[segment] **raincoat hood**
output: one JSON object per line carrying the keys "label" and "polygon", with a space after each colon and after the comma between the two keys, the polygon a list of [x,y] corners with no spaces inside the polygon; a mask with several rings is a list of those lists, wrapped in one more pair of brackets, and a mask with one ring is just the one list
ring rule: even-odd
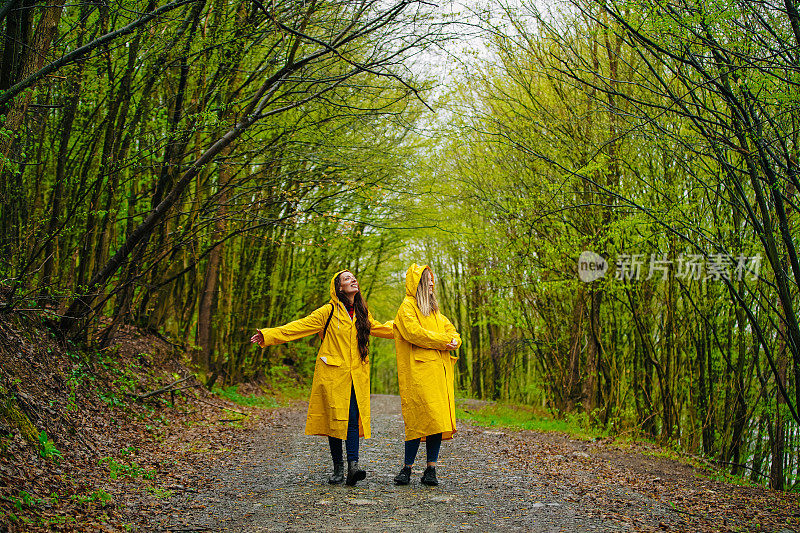
{"label": "raincoat hood", "polygon": [[[406,274],[406,296],[416,297],[417,288],[421,279],[422,274],[425,269],[429,269],[429,265],[417,265],[416,263],[412,263]],[[433,274],[431,269],[431,279],[434,280]]]}
{"label": "raincoat hood", "polygon": [[339,271],[334,274],[331,280],[330,285],[330,293],[331,299],[334,304],[338,304],[340,301],[336,293],[335,282],[337,277],[344,272],[349,272],[349,270],[345,269]]}

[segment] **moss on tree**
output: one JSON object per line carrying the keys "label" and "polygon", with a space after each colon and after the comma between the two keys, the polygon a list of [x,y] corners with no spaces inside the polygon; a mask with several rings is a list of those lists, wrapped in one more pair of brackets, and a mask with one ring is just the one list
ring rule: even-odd
{"label": "moss on tree", "polygon": [[0,416],[19,430],[24,438],[30,445],[39,447],[38,433],[35,427],[25,413],[20,409],[12,395],[8,394],[7,390],[0,384]]}

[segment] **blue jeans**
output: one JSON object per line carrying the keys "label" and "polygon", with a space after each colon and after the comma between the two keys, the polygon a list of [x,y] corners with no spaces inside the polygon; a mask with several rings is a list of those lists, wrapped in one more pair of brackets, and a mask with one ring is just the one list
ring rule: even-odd
{"label": "blue jeans", "polygon": [[[426,454],[428,463],[433,463],[437,462],[442,440],[442,433],[431,435],[426,436]],[[416,457],[421,440],[420,438],[405,441],[405,465],[413,465]]]}
{"label": "blue jeans", "polygon": [[[349,409],[347,435],[345,443],[348,461],[358,461],[359,457],[359,411],[354,389],[351,385],[351,395]],[[334,464],[343,463],[342,446],[342,439],[328,436],[328,438],[332,459]]]}

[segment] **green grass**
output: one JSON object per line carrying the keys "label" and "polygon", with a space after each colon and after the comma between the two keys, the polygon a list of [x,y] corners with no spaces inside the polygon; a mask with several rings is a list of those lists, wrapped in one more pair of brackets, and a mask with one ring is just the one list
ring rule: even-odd
{"label": "green grass", "polygon": [[696,476],[701,479],[705,479],[713,481],[729,483],[745,487],[751,487],[764,486],[754,482],[752,482],[746,474],[738,475],[734,475],[724,470],[718,469],[714,470],[709,467],[706,467],[706,473],[699,471],[695,472]]}
{"label": "green grass", "polygon": [[156,498],[163,499],[167,499],[172,497],[175,493],[175,491],[152,486],[145,489],[152,494]]}
{"label": "green grass", "polygon": [[48,437],[45,431],[41,431],[39,435],[39,444],[40,442],[39,454],[46,459],[52,459],[57,462],[63,458],[62,454]]}
{"label": "green grass", "polygon": [[90,493],[87,490],[86,494],[77,494],[70,497],[77,503],[82,504],[93,502],[98,502],[105,503],[111,501],[114,497],[103,489],[98,489]]}
{"label": "green grass", "polygon": [[239,405],[243,406],[269,409],[272,408],[285,407],[301,400],[304,401],[308,398],[310,391],[310,383],[299,383],[288,378],[283,380],[277,380],[281,386],[272,386],[266,390],[262,388],[262,392],[246,395],[240,393],[237,385],[232,385],[225,387],[214,387],[213,392],[219,396]]}
{"label": "green grass", "polygon": [[478,408],[468,408],[456,407],[456,414],[457,418],[469,421],[471,424],[486,427],[491,427],[549,432],[560,432],[579,438],[588,440],[604,436],[606,435],[602,430],[590,427],[585,421],[585,417],[573,415],[563,419],[559,419],[540,414],[526,405],[499,404],[491,404]]}
{"label": "green grass", "polygon": [[221,397],[229,400],[238,405],[250,407],[267,408],[278,408],[280,404],[276,398],[269,396],[251,394],[247,396],[242,395],[238,392],[236,384],[223,388],[215,387],[213,391]]}
{"label": "green grass", "polygon": [[141,467],[135,462],[128,463],[124,461],[118,461],[111,457],[106,457],[99,460],[99,464],[107,464],[109,471],[109,478],[115,480],[119,478],[126,477],[133,479],[140,477],[151,480],[155,478],[156,474],[156,470],[148,470]]}

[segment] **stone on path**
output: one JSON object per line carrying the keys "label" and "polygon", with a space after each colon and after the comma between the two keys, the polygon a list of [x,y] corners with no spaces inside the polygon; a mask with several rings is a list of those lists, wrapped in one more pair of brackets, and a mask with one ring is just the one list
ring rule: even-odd
{"label": "stone on path", "polygon": [[366,499],[351,499],[347,500],[347,502],[352,505],[375,505],[378,503],[374,500]]}

